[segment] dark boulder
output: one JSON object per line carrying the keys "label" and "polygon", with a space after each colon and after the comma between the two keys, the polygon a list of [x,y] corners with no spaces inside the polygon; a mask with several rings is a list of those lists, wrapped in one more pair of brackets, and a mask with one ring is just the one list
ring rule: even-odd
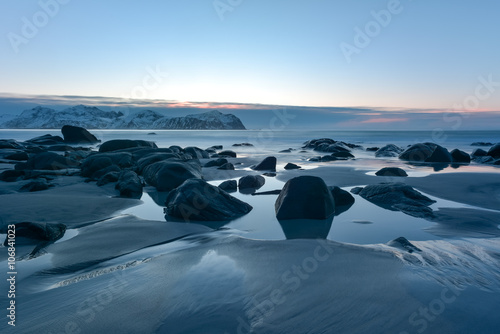
{"label": "dark boulder", "polygon": [[177,188],[169,193],[166,199],[166,207],[165,211],[168,217],[174,217],[185,222],[194,221],[226,221],[234,219],[244,215],[252,210],[252,206],[230,195],[225,191],[217,187],[211,185],[200,179],[191,179],[186,181]]}
{"label": "dark boulder", "polygon": [[63,144],[64,142],[63,138],[59,136],[55,136],[48,134],[41,136],[30,139],[26,141],[27,143],[45,146],[46,145],[52,145]]}
{"label": "dark boulder", "polygon": [[35,179],[24,185],[20,188],[20,191],[25,192],[33,192],[46,190],[53,186],[52,184],[48,183],[46,179],[41,178],[39,179]]}
{"label": "dark boulder", "polygon": [[339,215],[344,212],[350,209],[350,207],[354,204],[355,200],[354,198],[348,191],[344,190],[337,186],[334,186],[330,188],[331,193],[333,197],[335,205],[335,216]]}
{"label": "dark boulder", "polygon": [[277,161],[276,157],[272,156],[268,157],[265,158],[265,159],[255,166],[252,167],[253,170],[262,171],[275,171],[276,169],[276,165]]}
{"label": "dark boulder", "polygon": [[248,176],[241,177],[238,182],[238,187],[241,189],[257,189],[262,187],[265,183],[265,179],[263,176],[257,175],[246,175]]}
{"label": "dark boulder", "polygon": [[22,163],[16,164],[16,169],[41,170],[58,170],[62,169],[75,168],[81,164],[79,162],[65,157],[53,152],[43,152],[37,154],[30,157],[26,163]]}
{"label": "dark boulder", "polygon": [[209,161],[203,166],[206,167],[215,167],[215,166],[219,167],[223,165],[228,163],[228,160],[224,158],[220,158],[218,159]]}
{"label": "dark boulder", "polygon": [[433,153],[437,145],[433,143],[419,143],[411,146],[404,151],[399,155],[399,159],[408,161],[421,162],[425,162]]}
{"label": "dark boulder", "polygon": [[137,174],[132,171],[128,170],[126,171],[122,171],[119,176],[118,181],[115,187],[120,193],[120,197],[124,197],[140,199],[142,196],[143,189],[143,185],[141,180]]}
{"label": "dark boulder", "polygon": [[15,140],[11,139],[0,139],[0,149],[14,149],[23,150],[24,148],[24,146],[20,143]]}
{"label": "dark boulder", "polygon": [[370,147],[365,149],[367,150],[365,151],[370,152],[375,152],[379,150],[381,148],[377,147]]}
{"label": "dark boulder", "polygon": [[131,168],[134,164],[132,154],[128,152],[112,152],[108,153],[99,153],[91,155],[84,160],[83,160],[81,168],[82,170],[82,176],[86,177],[90,177],[94,178],[94,173],[102,169],[110,166],[115,165],[121,168]]}
{"label": "dark boulder", "polygon": [[111,165],[98,170],[91,175],[91,178],[95,180],[97,180],[101,178],[103,176],[111,172],[115,172],[119,173],[121,172],[121,168],[118,166],[114,164]]}
{"label": "dark boulder", "polygon": [[500,143],[497,143],[489,149],[487,155],[492,157],[496,159],[500,158]]}
{"label": "dark boulder", "polygon": [[410,186],[403,183],[380,183],[382,184],[368,185],[359,191],[359,195],[365,199],[383,208],[393,211],[399,211],[415,217],[424,218],[433,218],[433,211],[428,206],[436,202],[418,192]]}
{"label": "dark boulder", "polygon": [[379,149],[375,152],[375,156],[378,157],[398,157],[403,151],[403,149],[393,144],[388,144]]}
{"label": "dark boulder", "polygon": [[97,181],[97,186],[103,186],[109,183],[116,182],[118,181],[120,174],[120,172],[116,171],[111,171],[101,176]]}
{"label": "dark boulder", "polygon": [[158,148],[154,142],[147,141],[141,140],[134,140],[118,139],[116,140],[111,140],[103,143],[99,148],[99,152],[107,152],[114,151],[131,148],[140,147],[154,148]]}
{"label": "dark boulder", "polygon": [[227,192],[236,192],[237,190],[237,181],[235,180],[227,180],[223,182],[217,187]]}
{"label": "dark boulder", "polygon": [[51,145],[46,147],[47,152],[48,151],[61,152],[67,152],[76,151],[74,150],[76,149],[71,146],[64,144],[60,144],[56,145]]}
{"label": "dark boulder", "polygon": [[437,144],[432,153],[425,161],[425,162],[430,163],[449,163],[453,162],[453,159],[449,151],[445,148],[441,146],[438,145]]}
{"label": "dark boulder", "polygon": [[13,182],[17,181],[25,176],[26,172],[23,170],[6,170],[0,173],[0,180],[6,182]]}
{"label": "dark boulder", "polygon": [[217,169],[222,170],[235,170],[235,168],[233,164],[231,163],[227,163],[223,165],[217,168]]}
{"label": "dark boulder", "polygon": [[169,191],[181,185],[185,181],[189,179],[202,179],[201,167],[198,160],[191,160],[186,162],[170,160],[164,160],[152,164],[146,167],[143,172],[143,175],[147,183],[156,187],[158,191]]}
{"label": "dark boulder", "polygon": [[224,150],[226,151],[222,151],[218,153],[218,156],[226,157],[230,157],[235,158],[237,157],[237,155],[234,151],[228,150]]}
{"label": "dark boulder", "polygon": [[463,163],[469,163],[471,162],[471,158],[469,154],[463,151],[456,149],[455,149],[450,152],[453,160],[454,162]]}
{"label": "dark boulder", "polygon": [[[17,243],[19,237],[27,238],[28,239],[32,239],[35,241],[49,241],[53,242],[61,238],[64,234],[66,230],[66,225],[59,223],[60,224],[42,223],[23,222],[15,224],[16,238]],[[7,237],[3,245],[7,245],[8,240]]]}
{"label": "dark boulder", "polygon": [[474,157],[478,157],[487,156],[488,154],[485,150],[478,148],[480,149],[475,149],[472,153],[471,155]]}
{"label": "dark boulder", "polygon": [[197,147],[186,147],[185,149],[184,147],[184,152],[191,155],[194,159],[198,159],[209,158],[209,156],[208,152]]}
{"label": "dark boulder", "polygon": [[343,151],[338,151],[340,152],[336,152],[332,153],[332,157],[334,157],[338,159],[346,158],[347,159],[354,158],[355,156],[349,152]]}
{"label": "dark boulder", "polygon": [[215,145],[210,147],[206,150],[210,149],[213,150],[221,150],[223,149],[223,145]]}
{"label": "dark boulder", "polygon": [[398,177],[406,177],[408,176],[406,172],[403,169],[395,167],[384,167],[375,173],[375,175],[379,176]]}
{"label": "dark boulder", "polygon": [[94,144],[100,142],[97,138],[86,129],[81,127],[68,125],[64,125],[61,130],[62,134],[63,134],[64,140],[67,143],[90,144]]}
{"label": "dark boulder", "polygon": [[178,160],[180,159],[182,154],[176,153],[153,153],[140,158],[137,162],[137,171],[141,174],[142,174],[145,168],[150,165],[156,162],[167,160]]}
{"label": "dark boulder", "polygon": [[0,149],[0,158],[8,160],[21,161],[25,161],[29,159],[29,156],[25,151],[16,149]]}
{"label": "dark boulder", "polygon": [[323,220],[328,218],[334,214],[335,210],[335,203],[332,195],[322,178],[311,176],[299,176],[288,181],[283,188],[275,203],[275,211],[278,220],[303,219],[312,219]]}
{"label": "dark boulder", "polygon": [[287,163],[287,165],[285,165],[284,169],[287,170],[299,169],[302,167],[293,163]]}

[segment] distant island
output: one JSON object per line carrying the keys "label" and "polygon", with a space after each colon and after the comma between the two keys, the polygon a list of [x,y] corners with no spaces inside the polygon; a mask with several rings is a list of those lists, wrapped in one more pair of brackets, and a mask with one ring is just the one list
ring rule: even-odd
{"label": "distant island", "polygon": [[245,130],[245,127],[239,118],[232,114],[224,114],[216,110],[198,114],[187,115],[183,117],[168,117],[151,110],[138,111],[126,116],[123,112],[109,111],[105,111],[95,107],[79,105],[59,111],[49,108],[40,106],[24,111],[19,115],[11,118],[0,123],[0,128],[7,129],[58,129],[65,125],[69,125],[78,126],[91,129],[155,129],[159,130],[163,129],[200,130]]}

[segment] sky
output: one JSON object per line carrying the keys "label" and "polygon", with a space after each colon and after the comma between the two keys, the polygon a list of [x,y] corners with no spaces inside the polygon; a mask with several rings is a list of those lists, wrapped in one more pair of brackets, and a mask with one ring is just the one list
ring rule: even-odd
{"label": "sky", "polygon": [[139,100],[153,100],[189,102],[208,102],[323,107],[367,108],[386,111],[397,110],[400,116],[389,114],[368,119],[372,124],[397,123],[413,110],[425,110],[426,115],[445,111],[495,114],[500,108],[500,46],[498,42],[500,5],[497,1],[367,0],[352,1],[344,0],[192,0],[188,1],[152,0],[145,1],[115,0],[34,0],[14,1],[0,0],[0,95],[5,96],[92,96]]}

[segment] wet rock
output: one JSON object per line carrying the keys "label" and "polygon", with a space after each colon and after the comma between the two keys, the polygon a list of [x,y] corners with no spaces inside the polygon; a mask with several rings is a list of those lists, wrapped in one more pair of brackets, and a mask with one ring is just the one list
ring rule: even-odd
{"label": "wet rock", "polygon": [[65,157],[53,152],[43,152],[37,154],[30,157],[26,163],[20,163],[16,165],[15,169],[41,170],[58,170],[62,169],[75,168],[81,164],[79,162]]}
{"label": "wet rock", "polygon": [[253,147],[254,145],[250,143],[236,143],[231,146],[235,147]]}
{"label": "wet rock", "polygon": [[478,157],[487,156],[488,154],[485,150],[481,149],[475,149],[472,153],[471,155],[474,157]]}
{"label": "wet rock", "polygon": [[139,174],[142,174],[145,168],[150,165],[157,162],[161,161],[170,160],[184,160],[180,158],[182,158],[182,154],[176,153],[163,153],[159,152],[161,153],[152,153],[145,156],[141,158],[137,161],[137,170]]}
{"label": "wet rock", "polygon": [[66,143],[89,144],[94,144],[100,142],[97,138],[86,129],[81,127],[68,125],[64,125],[61,130],[63,136]]}
{"label": "wet rock", "polygon": [[425,162],[430,163],[449,163],[453,162],[453,159],[449,151],[445,148],[441,146],[438,145],[437,144],[432,153],[425,161]]}
{"label": "wet rock", "polygon": [[467,153],[463,151],[456,149],[455,149],[450,152],[453,160],[454,162],[463,163],[470,163],[471,159],[470,155]]}
{"label": "wet rock", "polygon": [[428,206],[436,202],[418,192],[410,186],[403,183],[380,183],[382,184],[369,185],[360,190],[358,194],[365,199],[383,208],[394,211],[402,211],[402,212],[415,217],[424,218],[432,218],[433,216],[432,210]]}
{"label": "wet rock", "polygon": [[277,161],[276,157],[272,156],[268,157],[265,158],[265,159],[255,166],[252,167],[253,170],[262,171],[275,171],[276,169],[276,165]]}
{"label": "wet rock", "polygon": [[126,171],[122,171],[119,176],[117,183],[115,187],[120,193],[120,197],[125,197],[139,199],[142,197],[143,189],[143,185],[141,180],[137,174],[132,171],[128,170]]}
{"label": "wet rock", "polygon": [[344,190],[337,186],[334,186],[330,188],[330,190],[332,195],[335,203],[335,214],[336,216],[350,209],[351,206],[355,203],[355,199],[354,198],[348,191]]}
{"label": "wet rock", "polygon": [[180,161],[166,160],[154,163],[146,167],[143,172],[143,175],[147,183],[156,187],[158,191],[169,191],[181,185],[185,181],[189,179],[202,179],[201,168],[198,160],[191,160],[186,162]]}
{"label": "wet rock", "polygon": [[216,169],[223,170],[234,170],[235,168],[233,164],[228,162],[221,166]]}
{"label": "wet rock", "polygon": [[388,144],[379,149],[375,152],[375,156],[378,157],[398,157],[403,151],[403,149],[393,144]]}
{"label": "wet rock", "polygon": [[27,143],[46,146],[44,145],[54,145],[63,144],[64,142],[63,138],[59,136],[55,136],[48,134],[41,136],[30,139],[26,141]]}
{"label": "wet rock", "polygon": [[0,149],[6,149],[23,150],[24,148],[24,146],[20,143],[15,140],[11,139],[0,139]]}
{"label": "wet rock", "polygon": [[283,188],[275,203],[275,211],[278,220],[303,219],[314,219],[321,220],[326,219],[333,215],[335,211],[335,203],[332,195],[322,178],[311,176],[299,176],[288,181]]}
{"label": "wet rock", "polygon": [[248,176],[241,177],[238,182],[238,187],[241,189],[247,189],[251,188],[256,189],[261,188],[265,183],[265,179],[263,176],[257,175],[246,175]]}
{"label": "wet rock", "polygon": [[405,238],[404,237],[400,237],[398,238],[393,240],[387,243],[387,245],[393,247],[401,249],[410,252],[408,253],[418,252],[422,252],[420,251],[422,250],[415,246]]}
{"label": "wet rock", "polygon": [[200,159],[209,158],[209,156],[208,152],[197,147],[186,147],[185,149],[184,147],[184,152],[191,155],[194,159]]}
{"label": "wet rock", "polygon": [[421,162],[425,162],[433,153],[437,145],[433,143],[419,143],[411,146],[404,151],[399,155],[399,159],[409,161]]}
{"label": "wet rock", "polygon": [[[15,224],[16,238],[17,243],[19,237],[27,238],[28,239],[32,239],[35,241],[55,241],[61,238],[64,234],[66,230],[66,226],[64,224],[38,223],[27,222],[23,222]],[[8,239],[6,238],[4,244],[6,247]]]}
{"label": "wet rock", "polygon": [[13,182],[17,181],[21,179],[25,176],[26,172],[23,170],[6,170],[0,173],[0,180],[6,182]]}
{"label": "wet rock", "polygon": [[99,152],[108,152],[137,147],[158,148],[154,142],[141,140],[134,140],[118,139],[116,140],[111,140],[103,143],[99,148]]}
{"label": "wet rock", "polygon": [[103,186],[110,183],[117,182],[119,178],[120,174],[120,172],[116,171],[110,171],[99,178],[96,184],[98,185],[96,186]]}
{"label": "wet rock", "polygon": [[0,158],[2,159],[18,161],[25,161],[29,159],[29,156],[25,151],[16,149],[0,149]]}
{"label": "wet rock", "polygon": [[219,167],[223,165],[228,163],[228,160],[224,158],[220,158],[218,159],[209,161],[203,166],[206,167],[215,167],[215,166]]}
{"label": "wet rock", "polygon": [[365,151],[370,152],[375,152],[379,150],[381,148],[377,147],[370,147],[365,149],[367,150]]}
{"label": "wet rock", "polygon": [[228,150],[224,150],[226,151],[222,151],[218,153],[218,156],[225,157],[223,156],[228,157],[236,158],[237,156],[237,155],[234,151]]}
{"label": "wet rock", "polygon": [[287,163],[287,165],[285,165],[284,169],[287,170],[299,169],[302,167],[293,163]]}
{"label": "wet rock", "polygon": [[492,157],[496,159],[500,158],[500,143],[497,143],[489,149],[487,155]]}
{"label": "wet rock", "polygon": [[408,176],[406,172],[403,169],[395,167],[384,167],[375,173],[375,175],[379,176],[398,177],[406,177]]}
{"label": "wet rock", "polygon": [[193,221],[228,221],[243,216],[252,210],[252,206],[230,195],[225,191],[217,187],[211,185],[200,179],[190,179],[168,194],[165,205],[166,205],[165,213],[169,216],[182,220],[186,222]]}
{"label": "wet rock", "polygon": [[227,180],[223,182],[217,187],[227,192],[236,192],[237,190],[237,181],[235,180]]}
{"label": "wet rock", "polygon": [[36,179],[24,185],[20,188],[20,191],[25,192],[33,192],[46,190],[53,186],[52,184],[48,183],[46,179],[40,178],[41,179]]}

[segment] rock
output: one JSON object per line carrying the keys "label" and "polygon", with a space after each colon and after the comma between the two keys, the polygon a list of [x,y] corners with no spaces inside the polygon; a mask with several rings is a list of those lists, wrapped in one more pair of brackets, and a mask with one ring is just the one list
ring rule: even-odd
{"label": "rock", "polygon": [[41,179],[36,179],[24,185],[20,188],[20,191],[25,192],[33,192],[46,190],[53,186],[52,184],[48,183],[46,179],[40,178]]}
{"label": "rock", "polygon": [[157,135],[157,133],[153,132],[151,132],[146,135]]}
{"label": "rock", "polygon": [[100,142],[96,137],[84,128],[76,126],[64,125],[61,130],[64,138],[64,142],[68,143],[89,144],[94,144]]}
{"label": "rock", "polygon": [[41,136],[30,139],[26,141],[27,143],[46,146],[44,145],[52,145],[63,144],[64,142],[63,138],[59,136],[55,136],[48,134]]}
{"label": "rock", "polygon": [[361,191],[362,189],[363,191],[363,187],[356,187],[352,188],[350,192],[353,194],[354,194],[358,195]]}
{"label": "rock", "polygon": [[471,155],[474,157],[478,157],[487,156],[488,154],[485,150],[481,149],[475,149],[472,153]]}
{"label": "rock", "polygon": [[489,142],[474,142],[470,145],[473,146],[490,146],[494,145],[493,143]]}
{"label": "rock", "polygon": [[120,172],[116,171],[110,171],[99,178],[96,184],[98,185],[96,186],[103,186],[109,183],[116,182],[118,181],[120,174]]}
{"label": "rock", "polygon": [[346,159],[354,158],[355,156],[349,152],[344,151],[340,151],[338,152],[332,153],[332,157],[339,158],[348,158]]}
{"label": "rock", "polygon": [[481,156],[477,157],[474,157],[474,161],[477,163],[482,164],[490,164],[495,162],[495,159],[493,157],[487,156]]}
{"label": "rock", "polygon": [[83,161],[81,166],[82,172],[82,176],[94,178],[94,173],[102,169],[112,165],[116,165],[121,168],[129,168],[134,166],[133,158],[131,153],[127,152],[110,152],[108,153],[99,153],[91,155],[84,160]]}
{"label": "rock", "polygon": [[139,174],[142,174],[145,168],[150,165],[154,163],[159,161],[170,160],[185,160],[183,159],[182,158],[182,154],[176,153],[163,153],[159,152],[161,153],[152,153],[145,156],[141,158],[137,161],[137,170]]}
{"label": "rock", "polygon": [[24,148],[24,146],[15,140],[13,139],[0,139],[0,149],[8,149],[23,150]]}
{"label": "rock", "polygon": [[[22,237],[39,241],[49,241],[53,242],[61,238],[64,234],[66,230],[66,226],[60,223],[56,224],[46,223],[42,223],[23,222],[15,224],[16,238],[16,243],[19,242],[17,238]],[[7,237],[3,245],[7,247]]]}
{"label": "rock", "polygon": [[[337,186],[334,186],[330,188],[330,192],[331,192],[334,199],[336,209],[340,206],[349,206],[349,207],[353,205],[355,201],[354,197],[347,191]],[[337,214],[337,209],[336,212]]]}
{"label": "rock", "polygon": [[120,150],[129,148],[140,147],[158,148],[154,142],[147,141],[141,140],[134,140],[119,139],[115,140],[111,140],[103,143],[99,148],[99,152],[107,152]]}
{"label": "rock", "polygon": [[238,182],[238,187],[241,189],[250,189],[248,188],[256,189],[261,188],[265,183],[265,179],[263,176],[257,175],[246,175],[248,176],[241,177]]}
{"label": "rock", "polygon": [[147,183],[156,187],[158,191],[169,191],[181,185],[185,181],[189,179],[202,179],[201,168],[198,160],[192,160],[187,162],[170,160],[164,160],[152,164],[146,167],[143,172],[143,175]]}
{"label": "rock", "polygon": [[228,163],[228,160],[224,158],[218,158],[220,159],[212,160],[210,161],[205,164],[204,167],[212,167],[216,166],[219,167],[223,165]]}
{"label": "rock", "polygon": [[223,165],[217,168],[217,169],[222,170],[234,170],[235,168],[233,164],[231,163],[227,163]]}
{"label": "rock", "polygon": [[222,151],[218,153],[218,156],[223,156],[235,158],[237,157],[237,155],[234,151],[226,150],[224,151]]}
{"label": "rock", "polygon": [[430,163],[449,163],[453,162],[453,159],[450,153],[446,148],[442,147],[443,146],[436,145],[433,152],[432,153],[425,161],[425,162]]}
{"label": "rock", "polygon": [[254,170],[261,171],[275,171],[276,169],[276,165],[277,161],[276,157],[272,156],[268,157],[265,158],[265,159],[255,166],[251,168]]}
{"label": "rock", "polygon": [[393,144],[388,144],[379,149],[375,152],[375,156],[378,157],[398,157],[403,151],[403,149]]}
{"label": "rock", "polygon": [[0,158],[3,159],[18,161],[25,161],[29,159],[29,156],[25,151],[16,149],[0,149]]}
{"label": "rock", "polygon": [[184,150],[184,152],[190,154],[193,158],[198,159],[209,158],[209,153],[197,147],[186,147]]}
{"label": "rock", "polygon": [[375,152],[379,150],[381,148],[377,147],[370,147],[365,149],[367,150],[365,151],[370,152]]}
{"label": "rock", "polygon": [[91,178],[94,180],[99,179],[105,175],[112,172],[115,172],[119,174],[121,172],[121,168],[118,166],[114,164],[111,165],[106,167],[98,170],[91,175]]}
{"label": "rock", "polygon": [[120,197],[124,197],[140,199],[142,197],[143,189],[143,185],[141,180],[137,174],[132,171],[128,170],[126,171],[122,171],[119,176],[118,181],[115,187],[120,193]]}
{"label": "rock", "polygon": [[285,165],[284,169],[287,170],[299,169],[302,167],[293,163],[287,163],[287,165]]}
{"label": "rock", "polygon": [[408,176],[406,172],[403,169],[395,167],[384,167],[375,173],[375,175],[380,176],[399,177],[406,177]]}
{"label": "rock", "polygon": [[210,147],[209,148],[209,149],[216,150],[221,150],[223,149],[223,145],[215,145]]}
{"label": "rock", "polygon": [[399,159],[409,161],[425,162],[432,154],[437,145],[433,143],[419,143],[411,146],[404,151],[399,155]]}
{"label": "rock", "polygon": [[455,149],[450,152],[453,160],[454,162],[463,163],[469,163],[471,162],[471,158],[468,153],[465,152],[457,149]]}
{"label": "rock", "polygon": [[265,172],[263,173],[262,174],[262,175],[270,177],[275,177],[277,174],[274,172]]}
{"label": "rock", "polygon": [[237,190],[237,181],[235,180],[227,180],[223,182],[217,187],[227,192],[236,192]]}
{"label": "rock", "polygon": [[275,211],[278,220],[303,219],[312,219],[323,220],[328,218],[334,214],[335,210],[335,203],[332,195],[322,178],[311,176],[299,176],[288,181],[283,188],[275,203]]}
{"label": "rock", "polygon": [[401,249],[410,252],[408,253],[418,252],[422,252],[419,248],[415,246],[405,238],[404,237],[400,237],[398,238],[393,240],[387,243],[387,245],[392,247]]}
{"label": "rock", "polygon": [[292,149],[284,149],[286,150],[282,150],[277,153],[291,153],[292,151]]}
{"label": "rock", "polygon": [[42,152],[30,157],[26,163],[20,163],[16,165],[16,169],[41,170],[56,170],[79,167],[80,163],[79,162],[65,157],[53,152]]}
{"label": "rock", "polygon": [[251,194],[252,196],[263,195],[279,195],[281,193],[281,189],[277,189],[277,190],[266,191],[262,192],[256,192]]}
{"label": "rock", "polygon": [[497,143],[489,149],[487,155],[492,157],[496,159],[500,158],[500,143]]}
{"label": "rock", "polygon": [[238,143],[231,145],[234,147],[239,147],[243,146],[248,147],[253,147],[254,145],[250,143]]}
{"label": "rock", "polygon": [[0,180],[6,182],[13,182],[18,181],[18,180],[23,178],[25,174],[26,174],[24,170],[6,170],[0,173]]}
{"label": "rock", "polygon": [[340,159],[332,155],[325,155],[327,156],[320,157],[320,160],[318,161],[325,162],[336,161]]}
{"label": "rock", "polygon": [[403,183],[380,183],[382,184],[369,185],[359,191],[359,195],[365,199],[383,208],[394,211],[401,211],[412,216],[422,218],[432,218],[433,214],[431,209],[427,207],[436,202],[418,192],[410,186]]}
{"label": "rock", "polygon": [[71,146],[63,144],[60,144],[56,145],[51,145],[46,147],[47,152],[48,151],[61,152],[67,152],[76,151],[74,150],[76,149]]}
{"label": "rock", "polygon": [[192,221],[228,221],[243,216],[252,210],[252,206],[230,195],[226,192],[218,187],[213,186],[200,179],[191,179],[186,181],[177,188],[169,193],[166,199],[166,206],[165,213],[169,216],[181,219],[186,222]]}

